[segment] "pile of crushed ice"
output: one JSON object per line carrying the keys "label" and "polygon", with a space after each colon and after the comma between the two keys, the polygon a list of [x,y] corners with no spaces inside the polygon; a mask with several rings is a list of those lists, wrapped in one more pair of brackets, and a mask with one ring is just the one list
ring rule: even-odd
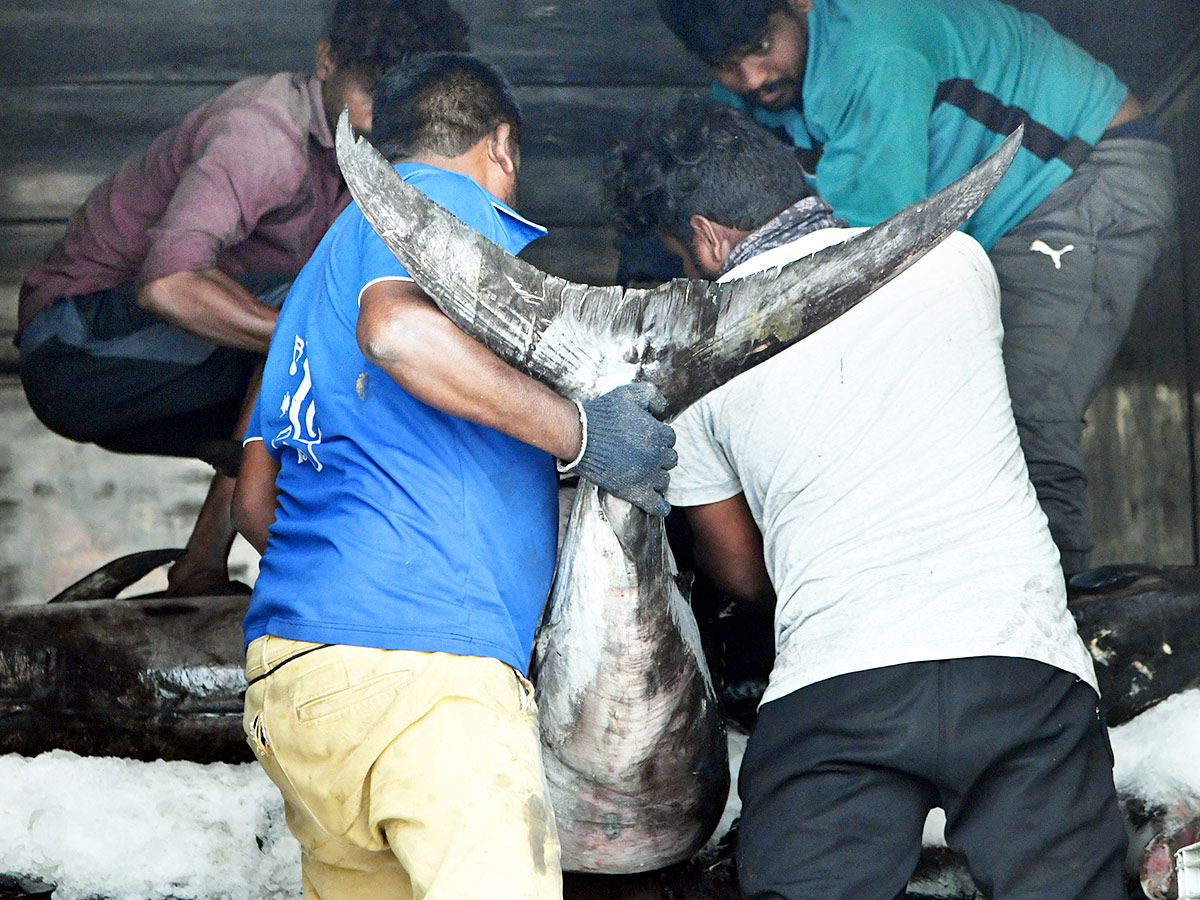
{"label": "pile of crushed ice", "polygon": [[299,848],[287,829],[278,792],[257,764],[234,765],[160,761],[149,763],[110,758],[86,758],[64,751],[52,751],[34,758],[0,755],[0,871],[20,873],[58,884],[53,900],[79,900],[96,897],[142,900],[167,897],[250,900],[300,897]]}
{"label": "pile of crushed ice", "polygon": [[[282,806],[274,787],[256,765],[203,765],[181,762],[144,763],[107,758],[84,758],[61,750],[30,758],[0,755],[0,871],[21,873],[57,883],[54,900],[80,900],[97,897],[131,900],[174,898],[246,900],[299,897],[299,851],[284,822]],[[1116,782],[1122,792],[1155,803],[1200,794],[1200,689],[1173,696],[1131,722],[1112,730]],[[742,748],[735,745],[735,764]]]}
{"label": "pile of crushed ice", "polygon": [[1114,775],[1118,788],[1125,794],[1156,803],[1166,803],[1183,796],[1200,797],[1200,688],[1175,695],[1148,710],[1127,724],[1110,730],[1115,761]]}

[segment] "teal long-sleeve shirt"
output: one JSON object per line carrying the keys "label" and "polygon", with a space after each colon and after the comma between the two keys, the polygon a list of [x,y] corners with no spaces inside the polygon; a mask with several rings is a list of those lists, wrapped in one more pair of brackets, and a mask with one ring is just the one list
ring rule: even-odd
{"label": "teal long-sleeve shirt", "polygon": [[[945,186],[989,154],[1018,123],[1026,124],[1025,142],[1006,177],[963,228],[986,248],[1023,218],[1074,170],[1068,161],[1097,141],[1128,93],[1112,70],[1054,31],[1043,19],[988,0],[816,0],[808,15],[809,41],[799,108],[779,112],[753,108],[754,118],[788,137],[795,146],[819,153],[813,186],[852,225],[872,225]],[[713,96],[745,109],[745,101],[717,85]]]}

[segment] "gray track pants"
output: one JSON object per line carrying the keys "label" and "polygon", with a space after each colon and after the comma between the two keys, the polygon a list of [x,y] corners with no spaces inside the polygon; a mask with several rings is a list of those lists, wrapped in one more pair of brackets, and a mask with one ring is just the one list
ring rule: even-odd
{"label": "gray track pants", "polygon": [[1175,171],[1171,150],[1162,143],[1139,137],[1117,137],[1100,141],[1077,171],[988,251],[1001,285],[1005,359],[1015,418],[1030,474],[1068,576],[1087,568],[1093,539],[1085,497],[1086,480],[1080,443],[1084,411],[1105,376],[1129,326],[1137,297],[1149,280],[1174,231]]}

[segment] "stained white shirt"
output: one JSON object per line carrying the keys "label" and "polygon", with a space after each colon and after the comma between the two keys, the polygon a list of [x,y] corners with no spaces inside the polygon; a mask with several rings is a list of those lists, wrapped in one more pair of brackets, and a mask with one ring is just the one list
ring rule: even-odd
{"label": "stained white shirt", "polygon": [[[767,568],[776,592],[776,660],[763,703],[836,675],[908,662],[980,656],[1028,657],[1073,673],[1096,688],[1093,664],[1068,611],[1057,552],[1027,473],[1016,432],[1002,361],[998,284],[985,252],[973,239],[957,232],[918,262],[829,325],[703,398],[675,421],[680,462],[671,474],[668,500],[683,507],[711,503],[743,493],[763,536]],[[847,238],[859,229],[823,229],[753,258],[725,275],[726,280],[776,266]]]}

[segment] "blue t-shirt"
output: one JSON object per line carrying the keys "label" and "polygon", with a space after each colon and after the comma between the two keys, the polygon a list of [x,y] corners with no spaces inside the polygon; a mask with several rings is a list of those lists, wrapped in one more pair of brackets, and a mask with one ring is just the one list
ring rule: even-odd
{"label": "blue t-shirt", "polygon": [[[260,438],[281,466],[277,481],[279,504],[244,625],[246,643],[264,634],[306,641],[495,657],[523,672],[527,667],[533,635],[554,572],[557,529],[557,483],[552,456],[494,430],[448,415],[415,399],[361,353],[356,337],[359,296],[374,281],[409,277],[353,203],[333,224],[297,278],[277,322],[247,440]],[[424,165],[400,164],[396,168],[409,182],[496,243],[515,253],[545,230],[520,217],[465,176]]]}
{"label": "blue t-shirt", "polygon": [[[1062,160],[1096,142],[1128,93],[1112,70],[1054,31],[1042,18],[990,0],[816,0],[807,17],[809,35],[800,108],[777,112],[753,109],[754,117],[815,156],[815,190],[851,225],[873,225],[950,183],[988,155],[1021,121],[1027,126],[1023,146],[1000,184],[963,228],[987,249],[1069,176],[1074,168]],[[742,99],[717,85],[714,96],[740,108],[748,108]]]}

